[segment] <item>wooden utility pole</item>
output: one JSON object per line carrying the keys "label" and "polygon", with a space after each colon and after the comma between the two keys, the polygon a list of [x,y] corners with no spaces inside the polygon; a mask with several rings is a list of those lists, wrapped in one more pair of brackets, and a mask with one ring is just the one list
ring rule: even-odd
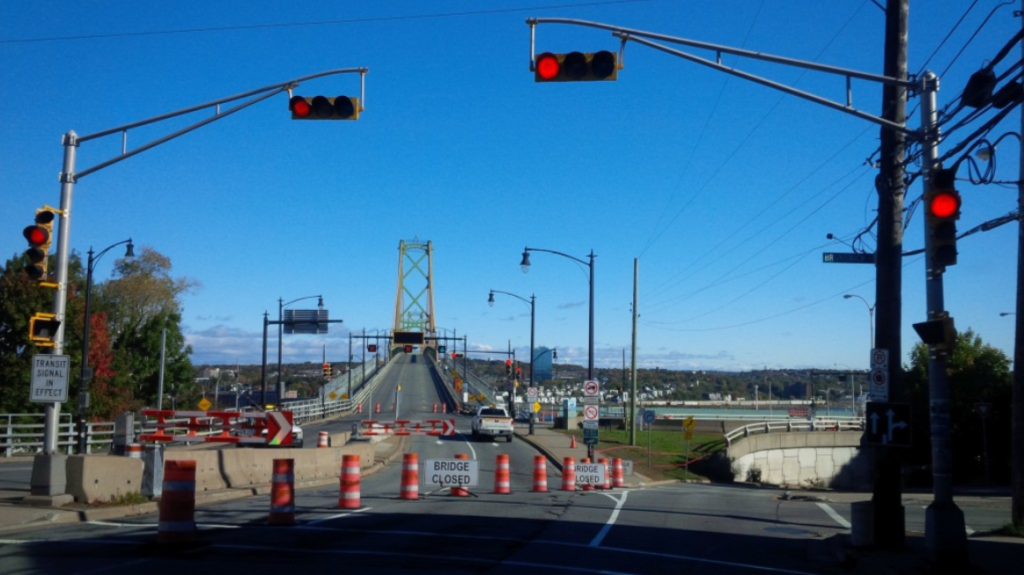
{"label": "wooden utility pole", "polygon": [[[876,311],[875,348],[888,350],[890,359],[888,376],[889,401],[903,401],[905,397],[902,382],[901,359],[903,215],[905,191],[904,168],[905,136],[898,131],[883,127],[880,134],[880,172],[876,180],[878,196],[878,241],[876,251]],[[902,495],[899,454],[888,446],[874,446],[873,539],[875,546],[901,550],[905,544],[905,522]],[[889,0],[886,7],[885,21],[884,76],[907,79],[907,52],[909,0]],[[886,84],[883,88],[882,117],[900,125],[905,125],[907,94],[906,88]]]}

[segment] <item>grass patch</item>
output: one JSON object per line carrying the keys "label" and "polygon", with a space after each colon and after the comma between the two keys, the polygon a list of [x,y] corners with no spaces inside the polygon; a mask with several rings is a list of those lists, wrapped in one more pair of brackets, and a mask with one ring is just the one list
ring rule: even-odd
{"label": "grass patch", "polygon": [[110,501],[98,501],[93,504],[97,506],[117,506],[138,505],[149,502],[149,499],[138,492],[129,492],[114,496]]}
{"label": "grass patch", "polygon": [[1024,538],[1024,527],[1019,527],[1015,526],[1011,523],[1009,523],[1000,528],[990,532],[995,535],[1006,536],[1011,537]]}
{"label": "grass patch", "polygon": [[[636,446],[630,445],[629,430],[600,428],[596,448],[598,456],[610,459],[616,457],[632,461],[635,472],[654,480],[704,480],[708,478],[700,473],[700,461],[725,448],[725,443],[721,434],[713,433],[694,433],[692,438],[688,443],[682,431],[666,430],[636,431]],[[578,445],[583,445],[583,430],[555,430],[568,436],[573,435],[576,439]]]}

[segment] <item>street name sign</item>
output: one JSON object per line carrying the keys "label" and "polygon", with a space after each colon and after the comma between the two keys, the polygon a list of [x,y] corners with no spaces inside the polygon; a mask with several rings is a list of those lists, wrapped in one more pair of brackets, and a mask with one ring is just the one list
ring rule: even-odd
{"label": "street name sign", "polygon": [[37,354],[33,356],[30,402],[65,403],[68,399],[68,388],[70,365],[70,358],[66,355]]}
{"label": "street name sign", "polygon": [[871,264],[875,263],[875,254],[871,253],[839,253],[825,252],[823,255],[823,263],[858,263]]}

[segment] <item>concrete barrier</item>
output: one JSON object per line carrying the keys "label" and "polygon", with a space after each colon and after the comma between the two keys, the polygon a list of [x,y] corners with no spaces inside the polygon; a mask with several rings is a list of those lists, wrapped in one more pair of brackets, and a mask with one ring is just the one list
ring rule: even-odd
{"label": "concrete barrier", "polygon": [[[375,446],[368,442],[354,442],[340,447],[314,449],[288,448],[231,448],[201,450],[172,448],[165,451],[165,460],[181,460],[188,459],[196,461],[196,492],[266,485],[270,483],[273,472],[273,459],[290,458],[295,460],[295,482],[299,482],[340,477],[342,455],[359,455],[362,468],[374,466]],[[67,491],[80,503],[108,501],[115,497],[133,492],[141,492],[143,476],[143,460],[120,456],[102,455],[78,455],[69,457],[67,469]],[[349,433],[332,434],[340,442],[347,441]]]}
{"label": "concrete barrier", "polygon": [[67,472],[67,493],[73,496],[78,503],[88,503],[107,502],[124,495],[141,492],[143,475],[143,460],[121,456],[95,454],[97,455],[75,455],[69,456],[66,468]]}

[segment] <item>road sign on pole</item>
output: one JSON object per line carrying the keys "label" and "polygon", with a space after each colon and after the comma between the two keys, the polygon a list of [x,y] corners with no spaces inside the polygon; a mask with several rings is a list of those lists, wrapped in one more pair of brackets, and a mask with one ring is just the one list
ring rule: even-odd
{"label": "road sign on pole", "polygon": [[889,388],[888,369],[889,353],[887,349],[879,348],[875,348],[871,350],[871,367],[869,393],[869,397],[871,401],[882,402],[888,401],[889,397]]}
{"label": "road sign on pole", "polygon": [[66,355],[37,354],[33,356],[30,402],[57,403],[66,403],[68,398],[68,383],[70,367],[70,358]]}

